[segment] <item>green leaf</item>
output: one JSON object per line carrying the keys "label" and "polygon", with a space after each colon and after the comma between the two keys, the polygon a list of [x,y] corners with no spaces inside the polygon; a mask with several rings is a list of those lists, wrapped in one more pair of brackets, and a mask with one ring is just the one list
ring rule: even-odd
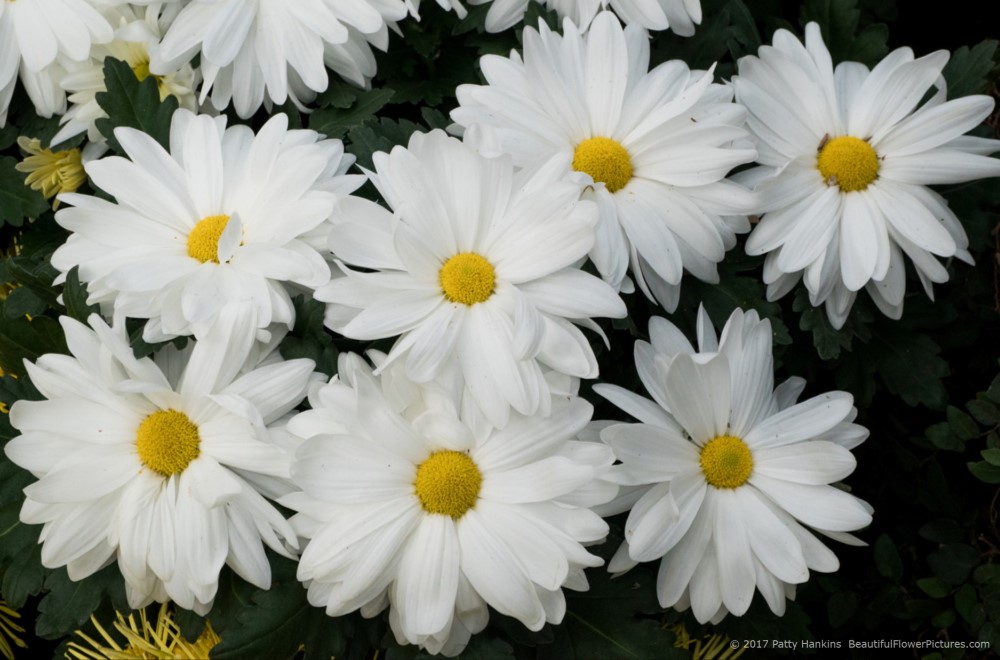
{"label": "green leaf", "polygon": [[219,631],[222,642],[212,650],[212,658],[218,660],[252,658],[291,658],[304,643],[306,660],[328,659],[332,656],[340,657],[346,650],[351,618],[346,617],[332,618],[327,616],[323,608],[312,607],[306,599],[306,591],[295,576],[295,563],[285,558],[272,558],[272,585],[270,590],[255,590],[248,603],[238,611],[236,624]]}
{"label": "green leaf", "polygon": [[971,462],[967,463],[968,468],[972,474],[982,481],[989,484],[1000,484],[1000,466],[993,465],[985,461],[975,462]]}
{"label": "green leaf", "polygon": [[858,32],[861,13],[857,8],[857,0],[807,0],[802,5],[800,12],[800,22],[804,25],[812,20],[819,23],[824,40],[835,64],[846,60],[859,61],[871,66],[885,55],[888,51],[887,39],[889,30],[883,25],[870,25]]}
{"label": "green leaf", "polygon": [[942,629],[950,627],[956,621],[957,616],[954,610],[950,609],[940,612],[931,619],[931,624],[936,627]]}
{"label": "green leaf", "polygon": [[112,563],[97,573],[83,580],[75,582],[69,579],[66,569],[62,568],[51,572],[46,579],[44,587],[48,592],[38,605],[39,615],[36,622],[36,635],[46,639],[57,639],[66,635],[83,625],[97,609],[105,598],[109,599],[113,608],[123,612],[129,610],[125,596],[124,580],[116,563]]}
{"label": "green leaf", "polygon": [[939,518],[921,527],[918,533],[922,537],[933,542],[942,544],[955,542],[962,538],[963,532],[963,528],[954,520],[947,518]]}
{"label": "green leaf", "polygon": [[932,598],[938,599],[946,597],[951,589],[940,579],[936,577],[930,577],[917,580],[916,584],[923,592]]}
{"label": "green leaf", "polygon": [[313,299],[307,300],[302,296],[298,296],[292,300],[297,315],[293,329],[282,341],[279,348],[280,353],[286,360],[304,358],[312,359],[316,364],[316,370],[331,376],[337,373],[337,363],[339,352],[331,337],[326,331],[323,324],[325,305]]}
{"label": "green leaf", "polygon": [[104,60],[104,78],[107,91],[96,94],[96,101],[108,116],[95,121],[97,128],[107,139],[110,146],[119,153],[124,153],[114,134],[114,128],[125,127],[137,129],[147,134],[165,148],[169,149],[169,133],[172,116],[178,105],[177,97],[171,96],[161,102],[157,83],[153,75],[140,82],[126,62],[109,57]]}
{"label": "green leaf", "polygon": [[979,554],[976,549],[966,544],[956,543],[946,545],[927,556],[927,562],[936,576],[946,583],[953,585],[959,585],[967,580],[971,571],[979,562]]}
{"label": "green leaf", "polygon": [[379,151],[388,152],[396,145],[407,145],[412,134],[419,131],[424,131],[425,127],[407,120],[398,121],[386,118],[353,129],[348,132],[347,139],[350,145],[350,150],[357,158],[358,164],[369,169],[373,168],[372,154]]}
{"label": "green leaf", "polygon": [[834,628],[838,628],[845,624],[853,616],[857,609],[858,601],[857,595],[853,592],[847,591],[842,591],[832,595],[827,604],[827,612],[830,626]]}
{"label": "green leaf", "polygon": [[956,436],[963,440],[969,440],[975,438],[979,435],[979,428],[975,421],[967,414],[954,406],[948,406],[946,410],[948,422],[952,430]]}
{"label": "green leaf", "polygon": [[312,114],[309,125],[310,129],[325,135],[330,138],[343,138],[349,130],[374,119],[376,113],[392,99],[394,91],[387,88],[379,88],[359,93],[355,102],[348,109],[330,108],[319,110]]}
{"label": "green leaf", "polygon": [[51,318],[44,316],[35,317],[30,322],[25,318],[9,319],[0,314],[0,366],[5,372],[20,375],[24,374],[23,360],[35,360],[45,353],[68,353],[62,327]]}
{"label": "green leaf", "polygon": [[985,460],[992,465],[996,466],[1000,466],[1000,449],[994,448],[983,450],[980,453]]}
{"label": "green leaf", "polygon": [[996,586],[1000,586],[1000,565],[996,564],[986,564],[977,567],[973,573],[973,579],[980,584],[991,584]]}
{"label": "green leaf", "polygon": [[38,297],[33,290],[27,287],[20,287],[10,292],[5,301],[3,312],[6,318],[11,319],[23,318],[27,316],[37,316],[45,312],[48,308],[46,302]]}
{"label": "green leaf", "polygon": [[716,327],[721,329],[733,311],[737,308],[745,310],[755,309],[762,318],[767,318],[771,324],[774,344],[785,345],[792,343],[787,327],[781,319],[779,304],[766,301],[764,286],[759,279],[734,274],[722,278],[718,284],[708,284],[698,281],[685,284],[686,293],[682,289],[682,297],[689,301],[688,306],[696,308],[697,304],[692,302],[701,301]]}
{"label": "green leaf", "polygon": [[948,86],[948,99],[954,99],[973,94],[978,94],[987,92],[990,82],[990,75],[996,66],[994,59],[998,44],[997,40],[990,39],[982,42],[971,48],[964,46],[957,49],[952,55],[949,61],[942,71]]}
{"label": "green leaf", "polygon": [[17,158],[5,157],[0,158],[0,226],[6,224],[21,228],[25,219],[33,219],[49,210],[49,203],[40,192],[36,191],[25,185],[26,174],[16,171]]}
{"label": "green leaf", "polygon": [[68,316],[86,324],[90,314],[99,314],[99,307],[87,303],[88,292],[87,287],[80,282],[79,275],[79,268],[75,265],[67,274],[66,282],[62,294],[65,307]]}
{"label": "green leaf", "polygon": [[959,613],[967,622],[972,623],[977,619],[981,608],[976,590],[971,584],[963,584],[956,593],[954,598],[955,608]]}
{"label": "green leaf", "polygon": [[36,527],[32,536],[34,540],[30,545],[14,555],[12,559],[4,564],[2,582],[0,582],[0,592],[9,605],[15,608],[21,608],[30,596],[35,596],[41,592],[45,579],[49,571],[42,566],[40,552],[40,547],[37,543],[37,533],[41,528]]}
{"label": "green leaf", "polygon": [[[658,622],[638,616],[638,612],[659,612],[655,591],[655,573],[640,567],[615,579],[603,570],[589,572],[590,589],[585,592],[566,591],[567,611],[562,625],[554,627],[554,644],[537,647],[539,660],[551,658],[561,660],[589,660],[593,658],[609,658],[624,659],[649,657],[649,649],[658,649],[658,658],[687,657],[686,653],[674,651],[672,633],[662,629]],[[620,539],[612,538],[605,544],[607,551],[616,548]]]}
{"label": "green leaf", "polygon": [[885,533],[879,536],[874,545],[874,558],[877,570],[881,575],[894,581],[898,581],[902,578],[903,572],[903,565],[895,544],[891,538]]}
{"label": "green leaf", "polygon": [[890,392],[899,397],[911,407],[920,404],[933,408],[941,408],[947,400],[947,392],[941,379],[950,373],[947,362],[940,357],[940,347],[927,335],[901,329],[890,336],[874,333],[866,355],[873,360],[877,372]]}
{"label": "green leaf", "polygon": [[965,447],[965,442],[960,439],[952,432],[952,428],[948,422],[940,422],[929,427],[925,433],[927,437],[935,447],[943,450],[958,451],[963,451]]}
{"label": "green leaf", "polygon": [[966,406],[973,418],[980,423],[987,426],[991,426],[1000,424],[1000,407],[984,398],[968,402]]}
{"label": "green leaf", "polygon": [[824,360],[833,360],[839,358],[842,350],[851,351],[852,341],[855,337],[867,342],[871,335],[868,326],[872,319],[872,315],[865,306],[855,305],[843,327],[839,330],[833,328],[829,321],[824,306],[815,307],[811,304],[807,291],[801,287],[796,293],[793,303],[793,310],[801,313],[799,324],[800,329],[812,333],[813,343],[820,358]]}

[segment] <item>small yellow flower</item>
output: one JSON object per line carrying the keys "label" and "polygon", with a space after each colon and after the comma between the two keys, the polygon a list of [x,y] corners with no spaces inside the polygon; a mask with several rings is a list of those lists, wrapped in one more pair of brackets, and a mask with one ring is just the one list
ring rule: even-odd
{"label": "small yellow flower", "polygon": [[[33,189],[41,192],[48,200],[63,192],[75,192],[87,179],[82,162],[82,152],[76,148],[55,152],[50,149],[42,149],[40,141],[35,138],[28,138],[21,136],[17,141],[20,148],[28,155],[14,168],[28,174],[25,183]],[[53,204],[54,209],[58,208],[59,203],[57,199]]]}
{"label": "small yellow flower", "polygon": [[109,634],[92,615],[91,622],[106,644],[95,640],[79,630],[74,633],[88,643],[89,647],[73,641],[68,645],[66,657],[72,660],[185,659],[209,658],[209,651],[221,640],[207,621],[202,633],[194,643],[190,642],[182,636],[178,625],[174,620],[168,605],[164,603],[160,608],[155,624],[150,623],[144,610],[138,611],[139,619],[137,623],[134,612],[129,614],[127,618],[119,612],[113,628],[125,638],[125,646]]}
{"label": "small yellow flower", "polygon": [[13,660],[14,656],[12,643],[19,648],[27,648],[26,643],[17,635],[24,632],[24,628],[17,624],[14,620],[20,618],[19,613],[9,607],[5,601],[0,600],[0,654],[9,660]]}

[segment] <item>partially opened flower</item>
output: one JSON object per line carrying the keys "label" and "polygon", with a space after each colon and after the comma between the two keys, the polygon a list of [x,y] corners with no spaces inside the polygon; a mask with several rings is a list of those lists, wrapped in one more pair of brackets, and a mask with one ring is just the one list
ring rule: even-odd
{"label": "partially opened flower", "polygon": [[509,59],[489,54],[479,62],[488,85],[460,85],[456,91],[460,105],[450,115],[462,129],[479,124],[494,129],[501,150],[511,154],[515,165],[526,168],[549,167],[587,187],[582,197],[596,202],[599,213],[596,239],[589,255],[603,278],[614,287],[629,291],[628,268],[644,293],[671,311],[677,304],[683,270],[707,282],[718,282],[717,264],[736,243],[736,234],[751,229],[746,214],[755,208],[755,198],[748,190],[725,179],[730,170],[756,158],[743,126],[746,110],[731,102],[731,90],[712,82],[712,71],[691,71],[683,61],[671,60],[650,71],[648,35],[638,26],[622,27],[610,11],[598,15],[586,36],[572,22],[565,22],[562,36],[545,26],[525,29],[523,58],[514,52]]}
{"label": "partially opened flower", "polygon": [[390,154],[376,153],[373,180],[396,215],[372,203],[352,202],[334,222],[329,246],[344,263],[346,275],[316,290],[316,298],[328,302],[326,325],[348,337],[365,340],[399,336],[387,360],[405,359],[407,376],[418,382],[429,382],[455,361],[471,396],[494,425],[502,428],[511,408],[528,415],[548,409],[550,394],[542,366],[570,376],[593,379],[597,374],[597,361],[587,340],[574,323],[591,324],[591,317],[624,317],[624,303],[607,284],[577,267],[594,241],[594,207],[578,200],[580,187],[559,179],[552,169],[515,176],[509,157],[486,158],[461,142],[439,131],[412,135],[408,148],[395,147]]}
{"label": "partially opened flower", "polygon": [[[856,414],[849,393],[832,392],[795,404],[804,382],[796,378],[774,389],[770,323],[737,309],[727,324],[717,345],[710,329],[701,331],[703,352],[695,353],[676,327],[659,318],[650,323],[651,343],[637,349],[637,367],[656,403],[611,385],[594,389],[641,421],[607,427],[601,434],[621,462],[616,477],[621,484],[646,488],[632,508],[625,526],[625,542],[609,566],[612,571],[626,570],[639,562],[661,560],[656,591],[662,607],[691,608],[699,622],[718,621],[728,613],[744,615],[758,589],[773,612],[784,614],[786,598],[794,597],[795,586],[808,580],[809,571],[832,572],[840,566],[836,557],[812,532],[850,543],[859,543],[850,533],[871,522],[871,507],[833,484],[854,471],[855,461],[849,450],[864,440],[868,431],[852,422]],[[640,354],[653,360],[640,363]]]}
{"label": "partially opened flower", "polygon": [[264,103],[281,105],[290,100],[296,103],[309,100],[328,86],[328,67],[354,84],[365,86],[374,75],[376,67],[370,44],[384,50],[388,44],[388,23],[400,20],[408,14],[408,3],[401,0],[316,0],[306,3],[281,0],[193,0],[185,6],[164,37],[158,54],[151,66],[152,73],[163,74],[199,54],[204,82],[201,93],[202,102],[211,91],[212,104],[219,110],[225,109],[231,101],[239,117],[248,118]]}
{"label": "partially opened flower", "polygon": [[[165,9],[160,2],[142,9],[126,4],[106,8],[103,14],[115,28],[115,37],[111,42],[92,48],[89,59],[60,78],[60,86],[69,93],[69,108],[60,120],[61,128],[51,141],[54,145],[86,131],[90,143],[103,142],[105,138],[96,128],[96,120],[107,116],[96,100],[96,95],[107,90],[104,74],[104,60],[109,57],[126,62],[140,82],[151,76],[150,69],[151,54],[157,51],[160,37],[180,8],[178,3],[168,4]],[[173,69],[154,76],[162,101],[171,95],[176,98],[180,106],[192,111],[196,111],[195,87],[198,75],[189,63],[182,63]]]}
{"label": "partially opened flower", "polygon": [[784,29],[775,33],[773,46],[762,46],[758,55],[741,58],[734,84],[737,100],[750,110],[748,125],[757,140],[761,166],[740,175],[760,192],[763,216],[746,243],[749,255],[767,254],[764,271],[769,300],[781,297],[803,279],[813,305],[823,305],[833,326],[842,327],[859,291],[864,288],[884,314],[896,319],[901,316],[906,284],[904,254],[911,261],[928,295],[933,297],[932,283],[948,281],[948,272],[936,257],[955,257],[972,264],[965,230],[944,199],[927,185],[956,183],[1000,175],[1000,161],[986,156],[1000,149],[1000,141],[963,135],[987,118],[995,104],[989,96],[971,96],[945,102],[945,85],[941,73],[950,56],[941,50],[916,60],[910,48],[895,49],[872,70],[857,62],[843,62],[834,68],[817,23],[806,26],[805,45]]}
{"label": "partially opened flower", "polygon": [[53,255],[52,264],[62,272],[57,283],[76,265],[88,289],[90,302],[102,304],[106,313],[148,320],[143,336],[149,341],[200,333],[224,304],[231,301],[254,307],[258,329],[278,322],[291,327],[295,316],[288,287],[296,285],[310,289],[328,282],[331,266],[313,245],[312,235],[327,221],[341,192],[357,189],[364,177],[343,175],[354,159],[345,155],[340,140],[323,140],[313,131],[287,129],[287,115],[274,115],[255,136],[245,125],[226,128],[225,117],[196,116],[182,108],[173,114],[169,153],[147,133],[119,127],[114,134],[130,158],[108,157],[88,163],[85,168],[93,183],[117,201],[75,194],[60,197],[74,208],[61,209],[55,220],[73,233]]}
{"label": "partially opened flower", "polygon": [[580,398],[567,398],[553,403],[550,417],[531,417],[513,414],[505,429],[468,425],[445,388],[426,395],[427,404],[398,414],[369,369],[355,356],[340,361],[339,377],[312,390],[309,400],[312,408],[289,421],[288,431],[304,439],[296,454],[292,477],[303,491],[281,498],[281,503],[300,512],[290,520],[297,533],[309,540],[299,563],[298,577],[307,584],[309,602],[335,617],[358,610],[369,618],[389,607],[389,622],[399,643],[419,644],[434,653],[457,655],[489,619],[488,606],[534,630],[562,621],[566,605],[562,588],[587,589],[583,568],[603,563],[582,546],[604,538],[608,525],[580,501],[595,501],[589,484],[612,464],[613,456],[607,447],[574,439],[590,418],[592,407]]}
{"label": "partially opened flower", "polygon": [[71,580],[82,580],[116,559],[125,581],[129,604],[134,608],[169,599],[203,615],[211,608],[223,564],[259,588],[269,588],[271,572],[264,545],[289,558],[297,547],[297,538],[280,512],[251,485],[254,478],[289,479],[290,456],[269,441],[267,426],[292,409],[304,397],[314,364],[311,360],[291,360],[244,371],[255,341],[249,309],[231,304],[218,315],[203,339],[183,350],[165,347],[154,358],[136,359],[122,331],[110,329],[97,315],[90,316],[90,328],[65,316],[61,320],[72,356],[48,354],[25,366],[31,381],[47,400],[15,402],[10,411],[10,423],[22,433],[4,446],[9,460],[33,473],[38,480],[26,487],[21,521],[41,525],[41,561],[46,568],[66,567]]}

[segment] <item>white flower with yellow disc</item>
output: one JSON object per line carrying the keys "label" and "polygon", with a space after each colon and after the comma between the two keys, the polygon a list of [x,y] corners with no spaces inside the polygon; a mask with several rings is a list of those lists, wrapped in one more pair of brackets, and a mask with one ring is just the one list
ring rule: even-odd
{"label": "white flower with yellow disc", "polygon": [[335,617],[358,610],[369,618],[389,607],[389,622],[399,643],[420,644],[432,653],[459,654],[474,634],[486,627],[490,607],[536,631],[563,618],[566,606],[562,588],[587,589],[583,568],[603,563],[582,546],[601,540],[609,530],[605,522],[585,506],[611,498],[615,490],[591,490],[595,476],[609,469],[614,459],[608,447],[574,439],[590,419],[592,407],[580,398],[567,397],[553,403],[549,417],[529,417],[514,413],[504,429],[468,424],[444,389],[424,392],[435,403],[400,415],[371,372],[356,356],[341,360],[339,377],[310,391],[311,409],[291,419],[287,430],[305,440],[296,453],[291,474],[302,492],[283,497],[279,502],[299,512],[289,522],[308,543],[299,562],[298,577],[307,584],[309,602]]}
{"label": "white flower with yellow disc", "polygon": [[695,351],[677,328],[663,319],[655,318],[650,323],[651,343],[636,343],[636,367],[654,402],[616,386],[598,385],[594,389],[641,422],[608,426],[600,435],[622,463],[613,469],[612,478],[638,495],[625,524],[625,542],[608,566],[614,572],[627,570],[639,562],[661,560],[656,590],[661,606],[691,610],[700,622],[717,622],[728,614],[744,615],[758,589],[774,614],[783,615],[787,598],[794,598],[795,586],[808,580],[809,571],[832,572],[840,566],[836,555],[814,536],[813,531],[846,543],[860,544],[850,533],[871,523],[871,507],[833,484],[852,473],[857,463],[849,450],[867,438],[867,430],[853,423],[856,413],[850,393],[833,391],[795,404],[806,382],[794,378],[774,388],[770,322],[736,309],[718,341],[704,314],[699,321],[700,353]]}
{"label": "white flower with yellow disc", "polygon": [[288,412],[304,397],[314,364],[309,360],[291,360],[252,369],[245,363],[254,347],[251,310],[233,304],[221,312],[203,338],[183,351],[168,346],[151,358],[136,359],[125,337],[94,315],[88,327],[65,316],[61,319],[71,356],[48,354],[25,366],[32,383],[48,400],[15,402],[10,411],[10,423],[22,433],[4,446],[7,457],[39,479],[26,487],[21,522],[43,525],[40,536],[42,565],[51,568],[66,566],[71,580],[82,580],[116,559],[124,579],[131,608],[168,600],[204,615],[211,608],[223,564],[259,588],[269,588],[271,576],[263,545],[289,558],[298,546],[296,536],[281,514],[252,485],[253,478],[288,480],[290,455],[269,441],[267,426]]}
{"label": "white flower with yellow disc", "polygon": [[592,325],[591,317],[624,317],[625,305],[608,285],[577,267],[594,242],[594,206],[579,200],[579,186],[560,179],[553,170],[515,175],[509,156],[486,158],[464,143],[439,132],[413,135],[407,147],[373,155],[377,173],[370,176],[396,215],[372,203],[352,202],[332,228],[329,245],[344,264],[345,275],[316,290],[316,298],[328,302],[326,325],[346,336],[364,341],[400,335],[387,360],[405,359],[407,377],[424,384],[435,378],[454,360],[473,400],[495,426],[503,427],[511,409],[529,415],[549,409],[550,392],[543,367],[571,376],[593,379],[598,373],[595,355],[577,324]]}
{"label": "white flower with yellow disc", "polygon": [[950,57],[944,50],[916,59],[910,48],[895,49],[872,70],[857,62],[844,62],[834,67],[817,23],[806,26],[805,45],[785,29],[775,32],[773,46],[762,46],[758,55],[741,58],[735,83],[736,99],[750,110],[748,125],[757,140],[761,166],[740,175],[760,193],[763,216],[746,243],[749,255],[767,254],[764,270],[770,300],[783,296],[803,279],[813,305],[825,304],[830,322],[838,329],[844,324],[859,291],[865,289],[882,312],[895,319],[901,316],[906,283],[904,254],[910,260],[928,295],[933,298],[932,284],[948,281],[949,273],[937,259],[955,257],[972,264],[966,233],[944,198],[926,186],[933,184],[954,184],[979,178],[1000,176],[1000,161],[986,156],[1000,150],[1000,141],[963,135],[990,115],[995,103],[989,96],[972,96],[946,101],[942,70]]}
{"label": "white flower with yellow disc", "polygon": [[60,210],[55,220],[73,233],[53,255],[52,264],[62,272],[57,283],[76,265],[88,286],[89,301],[118,316],[148,319],[143,336],[149,341],[199,333],[223,305],[233,300],[253,307],[260,330],[276,322],[291,327],[295,317],[288,286],[295,285],[310,289],[327,283],[331,266],[312,244],[342,194],[358,187],[364,177],[343,175],[354,159],[345,155],[340,140],[323,140],[313,131],[287,129],[287,116],[274,115],[255,136],[247,126],[226,127],[226,120],[178,110],[172,118],[169,153],[146,133],[120,127],[114,134],[130,158],[108,157],[85,164],[91,181],[117,201],[76,194],[59,197],[74,207]]}
{"label": "white flower with yellow disc", "polygon": [[732,91],[712,82],[712,71],[691,71],[683,61],[669,61],[649,71],[649,41],[646,32],[634,24],[623,29],[612,13],[599,14],[585,36],[568,20],[561,35],[544,26],[525,29],[523,57],[514,52],[509,59],[489,54],[479,62],[488,85],[460,85],[456,91],[460,106],[450,116],[463,129],[478,124],[494,129],[502,151],[512,154],[514,165],[531,169],[542,163],[589,186],[582,196],[598,204],[597,238],[589,254],[604,280],[629,292],[628,268],[644,293],[671,311],[676,307],[683,270],[707,282],[718,282],[717,264],[736,243],[736,235],[751,229],[746,216],[757,205],[753,194],[725,178],[730,170],[756,158],[744,125],[745,109],[731,102]]}

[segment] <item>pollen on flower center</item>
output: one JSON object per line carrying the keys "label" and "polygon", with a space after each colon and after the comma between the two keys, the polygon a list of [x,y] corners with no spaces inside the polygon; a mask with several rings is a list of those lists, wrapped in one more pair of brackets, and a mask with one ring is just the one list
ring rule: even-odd
{"label": "pollen on flower center", "polygon": [[700,465],[708,483],[717,488],[735,489],[743,485],[750,477],[753,467],[753,459],[749,447],[739,438],[732,436],[717,436],[710,441],[701,449],[700,460]]}
{"label": "pollen on flower center", "polygon": [[843,136],[826,141],[820,148],[817,160],[817,167],[828,185],[838,185],[843,192],[863,191],[878,177],[879,167],[879,160],[875,151],[867,141],[850,136]]}
{"label": "pollen on flower center", "polygon": [[575,150],[572,165],[573,169],[590,175],[595,182],[604,182],[609,192],[615,193],[626,186],[633,176],[633,167],[631,158],[627,150],[618,142],[613,139],[605,137],[595,137],[582,141]]}
{"label": "pollen on flower center", "polygon": [[418,466],[415,483],[416,493],[425,511],[429,513],[448,515],[455,519],[460,519],[477,502],[482,480],[482,476],[476,464],[467,454],[456,451],[447,450],[435,452]]}
{"label": "pollen on flower center", "polygon": [[484,257],[477,253],[470,252],[458,254],[448,259],[443,265],[439,272],[439,280],[441,288],[446,298],[451,302],[462,303],[470,306],[488,300],[494,292],[496,275],[493,265]]}
{"label": "pollen on flower center", "polygon": [[203,263],[210,262],[218,263],[218,242],[229,221],[230,215],[218,215],[208,216],[200,220],[191,231],[188,237],[187,248],[189,256]]}
{"label": "pollen on flower center", "polygon": [[200,437],[198,427],[184,413],[171,409],[154,412],[143,420],[136,433],[136,446],[140,459],[145,466],[165,477],[181,473],[200,453]]}

